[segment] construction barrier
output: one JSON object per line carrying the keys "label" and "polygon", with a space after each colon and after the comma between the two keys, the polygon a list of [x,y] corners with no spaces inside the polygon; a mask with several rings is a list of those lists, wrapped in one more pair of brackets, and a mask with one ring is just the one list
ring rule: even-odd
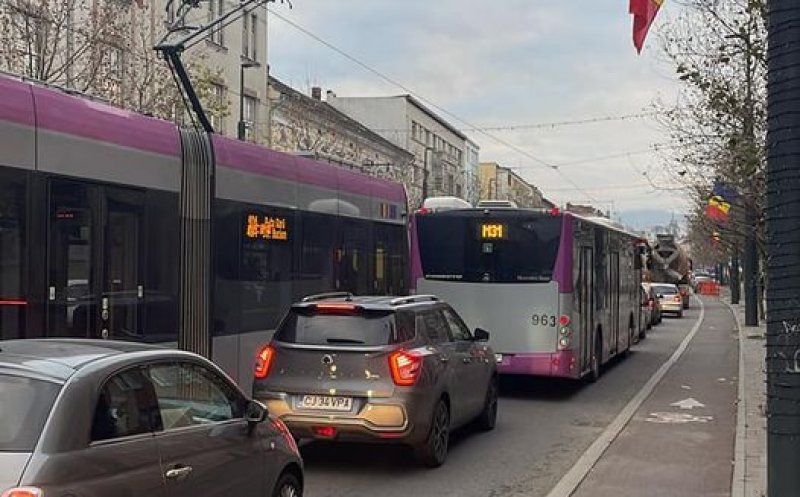
{"label": "construction barrier", "polygon": [[698,293],[702,295],[716,296],[720,296],[720,284],[715,281],[704,281],[699,283],[698,288]]}

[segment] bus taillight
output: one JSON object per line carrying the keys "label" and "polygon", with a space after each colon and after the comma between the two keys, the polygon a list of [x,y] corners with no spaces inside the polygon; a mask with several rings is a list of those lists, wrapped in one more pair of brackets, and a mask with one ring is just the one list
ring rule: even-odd
{"label": "bus taillight", "polygon": [[568,316],[561,315],[560,322],[561,326],[559,330],[558,345],[558,350],[563,350],[567,349],[571,346],[572,340],[572,331],[569,326],[570,320]]}

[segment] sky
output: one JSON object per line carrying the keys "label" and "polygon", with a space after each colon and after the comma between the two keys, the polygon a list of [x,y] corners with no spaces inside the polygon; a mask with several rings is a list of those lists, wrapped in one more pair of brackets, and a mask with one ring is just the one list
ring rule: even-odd
{"label": "sky", "polygon": [[[679,192],[652,188],[672,187],[663,156],[652,148],[669,142],[669,137],[652,116],[583,124],[518,128],[522,126],[651,113],[656,100],[668,105],[676,100],[678,87],[674,69],[660,56],[657,33],[652,31],[642,55],[637,55],[631,40],[631,18],[626,0],[500,0],[493,2],[470,0],[345,0],[292,0],[293,7],[277,2],[270,5],[268,53],[271,74],[299,90],[308,91],[313,85],[332,90],[339,96],[377,96],[409,93],[404,89],[391,84],[277,16],[281,16],[411,90],[414,95],[453,114],[443,116],[457,128],[515,127],[511,129],[464,132],[481,147],[480,158],[513,168],[556,203],[591,203],[604,210],[623,211],[653,208],[680,214],[688,205]],[[653,30],[677,14],[678,6],[666,1]]]}

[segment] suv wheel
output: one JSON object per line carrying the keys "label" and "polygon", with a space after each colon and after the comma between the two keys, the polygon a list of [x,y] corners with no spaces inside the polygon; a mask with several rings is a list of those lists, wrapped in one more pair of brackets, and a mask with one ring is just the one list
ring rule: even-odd
{"label": "suv wheel", "polygon": [[423,444],[417,447],[415,451],[417,460],[422,464],[429,467],[440,467],[444,462],[448,451],[450,418],[449,410],[444,399],[440,399],[434,409],[430,430],[427,438]]}
{"label": "suv wheel", "polygon": [[496,423],[498,408],[498,381],[496,377],[492,377],[489,383],[486,395],[484,408],[477,420],[478,427],[482,430],[487,431],[494,429]]}
{"label": "suv wheel", "polygon": [[284,473],[279,479],[273,492],[273,497],[302,497],[302,489],[296,476],[290,473]]}

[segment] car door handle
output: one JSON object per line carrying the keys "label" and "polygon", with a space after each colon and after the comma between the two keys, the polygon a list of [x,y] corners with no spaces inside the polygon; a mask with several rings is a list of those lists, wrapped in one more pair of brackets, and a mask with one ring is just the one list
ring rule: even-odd
{"label": "car door handle", "polygon": [[441,354],[443,355],[439,355],[439,358],[440,362],[445,363],[449,362],[449,358],[447,355]]}
{"label": "car door handle", "polygon": [[180,481],[186,479],[190,475],[193,470],[192,466],[177,466],[165,472],[165,477],[168,479]]}
{"label": "car door handle", "polygon": [[463,356],[462,361],[464,364],[468,364],[472,362],[472,358],[470,357],[464,357]]}

